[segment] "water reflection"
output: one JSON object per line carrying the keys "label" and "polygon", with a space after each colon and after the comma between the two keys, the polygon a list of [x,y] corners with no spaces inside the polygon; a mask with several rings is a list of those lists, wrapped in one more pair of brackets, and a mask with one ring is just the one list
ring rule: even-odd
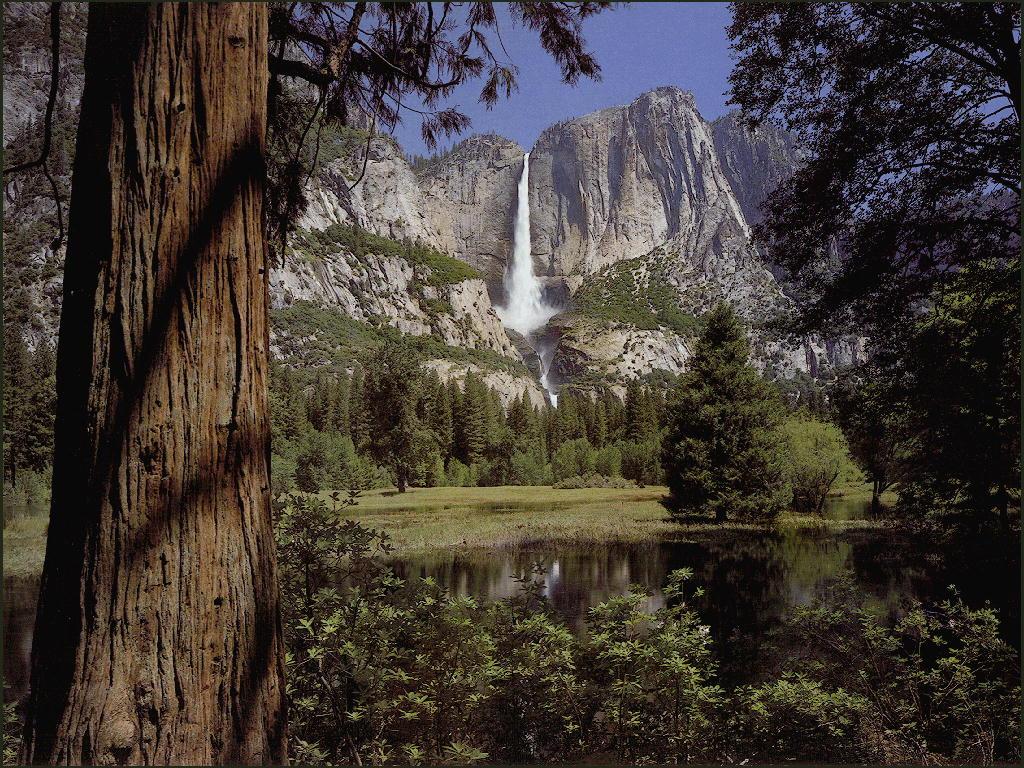
{"label": "water reflection", "polygon": [[[490,550],[447,553],[408,558],[395,563],[396,572],[405,577],[431,577],[458,594],[492,601],[513,595],[519,587],[514,577],[529,574],[534,564],[543,565],[545,592],[559,614],[580,632],[589,607],[625,592],[635,583],[650,589],[649,610],[655,610],[663,604],[661,589],[669,572],[686,566],[694,571],[694,584],[705,591],[693,604],[711,628],[726,684],[751,681],[767,671],[768,647],[785,614],[794,606],[810,603],[839,578],[851,579],[877,615],[895,619],[908,598],[942,599],[949,584],[955,584],[970,605],[979,606],[988,600],[999,612],[1004,637],[1020,648],[1020,618],[1019,543],[960,540],[953,546],[930,545],[886,530],[837,533],[804,530],[783,532],[711,532],[642,544],[588,546],[539,546],[516,552]],[[15,701],[27,690],[31,641],[39,579],[5,579],[4,628],[4,674],[8,697]],[[839,499],[830,502],[828,514],[840,520],[866,517],[865,503]],[[5,515],[45,514],[45,510],[5,508]]]}
{"label": "water reflection", "polygon": [[767,656],[761,652],[792,607],[811,603],[840,579],[850,580],[863,596],[869,609],[884,619],[895,619],[911,599],[943,599],[949,584],[956,584],[970,605],[979,606],[988,601],[998,609],[1006,638],[1020,647],[1018,560],[997,554],[982,562],[972,557],[940,556],[911,539],[883,531],[828,533],[789,531],[783,533],[737,532],[640,544],[537,547],[516,552],[494,551],[459,552],[408,558],[395,564],[396,573],[404,577],[432,577],[459,595],[471,595],[483,600],[497,600],[514,594],[518,588],[514,577],[529,574],[536,563],[544,567],[544,590],[556,611],[578,631],[585,631],[586,609],[604,600],[625,593],[632,584],[642,585],[652,593],[647,605],[653,610],[663,604],[661,588],[671,570],[686,567],[694,570],[694,584],[705,591],[693,604],[710,626],[726,682],[748,682],[758,675]]}

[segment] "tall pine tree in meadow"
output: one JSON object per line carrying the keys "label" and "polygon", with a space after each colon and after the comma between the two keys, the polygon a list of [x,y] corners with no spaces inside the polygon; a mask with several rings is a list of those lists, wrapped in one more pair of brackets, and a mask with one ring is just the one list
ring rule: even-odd
{"label": "tall pine tree in meadow", "polygon": [[788,496],[783,473],[783,452],[779,428],[783,411],[775,389],[748,364],[749,346],[741,323],[727,304],[720,304],[706,316],[706,326],[698,342],[689,370],[681,379],[674,400],[668,408],[668,431],[662,447],[662,462],[670,492],[668,504],[676,515],[713,512],[717,521],[729,519],[771,519],[780,512]]}

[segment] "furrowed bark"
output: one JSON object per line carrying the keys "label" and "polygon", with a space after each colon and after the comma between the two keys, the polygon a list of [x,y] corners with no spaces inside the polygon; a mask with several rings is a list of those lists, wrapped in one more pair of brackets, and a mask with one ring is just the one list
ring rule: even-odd
{"label": "furrowed bark", "polygon": [[262,224],[267,77],[267,8],[261,4],[184,4],[90,6],[85,86],[73,179],[70,228],[58,354],[58,396],[51,517],[36,628],[24,757],[30,762],[152,764],[280,763],[286,758],[282,637],[269,497],[268,281]]}

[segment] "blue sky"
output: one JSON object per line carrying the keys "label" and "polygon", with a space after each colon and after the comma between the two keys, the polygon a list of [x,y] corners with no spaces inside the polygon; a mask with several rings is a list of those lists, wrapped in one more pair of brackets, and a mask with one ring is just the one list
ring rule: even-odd
{"label": "blue sky", "polygon": [[[462,85],[448,102],[471,117],[473,126],[461,136],[492,131],[512,139],[529,149],[541,131],[550,124],[602,108],[632,101],[638,94],[661,85],[674,85],[693,92],[702,115],[709,121],[729,110],[725,106],[731,62],[725,28],[730,18],[727,3],[637,3],[617,7],[584,21],[585,35],[602,68],[602,82],[582,80],[573,88],[561,82],[559,68],[540,46],[533,32],[513,27],[504,7],[499,9],[502,39],[519,71],[519,90],[487,111],[477,100],[481,83],[477,81]],[[428,154],[419,135],[418,115],[408,112],[394,134],[408,153]]]}

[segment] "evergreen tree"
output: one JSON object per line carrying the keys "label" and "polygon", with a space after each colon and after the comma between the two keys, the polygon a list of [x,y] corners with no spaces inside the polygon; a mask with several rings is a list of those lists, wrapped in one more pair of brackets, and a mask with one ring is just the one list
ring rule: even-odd
{"label": "evergreen tree", "polygon": [[456,435],[458,442],[458,457],[463,463],[470,465],[480,462],[485,456],[487,450],[488,402],[486,387],[480,377],[472,371],[469,371],[464,382],[464,389],[460,398],[459,418],[456,423]]}
{"label": "evergreen tree", "polygon": [[438,377],[436,372],[432,372],[427,378],[425,389],[425,416],[427,425],[434,435],[442,459],[446,459],[451,456],[453,447],[454,433],[453,416],[451,402],[448,390]]}
{"label": "evergreen tree", "polygon": [[525,391],[520,398],[514,399],[511,403],[507,415],[507,427],[516,436],[527,438],[532,437],[533,427],[533,408]]}
{"label": "evergreen tree", "polygon": [[608,422],[606,405],[603,399],[599,399],[594,406],[594,415],[591,427],[588,431],[591,443],[598,448],[602,447],[606,444],[608,437]]}
{"label": "evergreen tree", "polygon": [[349,428],[350,434],[357,451],[364,452],[370,437],[370,428],[364,395],[364,372],[362,367],[358,365],[354,368],[349,387]]}
{"label": "evergreen tree", "polygon": [[363,407],[369,428],[368,451],[374,458],[394,471],[398,492],[405,492],[414,468],[423,460],[423,454],[433,443],[433,438],[421,422],[417,412],[423,379],[421,369],[412,349],[404,342],[387,342],[367,359],[363,388]]}
{"label": "evergreen tree", "polygon": [[5,328],[4,360],[4,457],[6,472],[13,486],[17,480],[17,473],[23,458],[23,447],[27,432],[28,404],[28,391],[30,374],[29,365],[29,354],[20,332],[11,324]]}
{"label": "evergreen tree", "polygon": [[331,382],[328,377],[321,375],[315,379],[312,391],[307,400],[307,417],[313,428],[319,431],[325,431],[329,429],[334,419],[331,398]]}
{"label": "evergreen tree", "polygon": [[350,378],[344,371],[339,377],[332,391],[332,409],[333,419],[332,428],[344,435],[350,435]]}
{"label": "evergreen tree", "polygon": [[40,344],[33,354],[27,349],[20,323],[12,323],[5,327],[4,394],[4,458],[6,474],[11,484],[16,484],[19,470],[26,469],[41,471],[51,464],[53,447],[54,393],[54,355],[46,344]]}
{"label": "evergreen tree", "polygon": [[776,390],[748,364],[749,346],[741,324],[730,307],[723,303],[709,313],[688,372],[680,380],[662,453],[662,461],[670,491],[669,506],[676,514],[712,511],[719,522],[731,515],[743,519],[772,517],[780,511],[788,495],[784,480],[783,449],[779,432],[782,410]]}

